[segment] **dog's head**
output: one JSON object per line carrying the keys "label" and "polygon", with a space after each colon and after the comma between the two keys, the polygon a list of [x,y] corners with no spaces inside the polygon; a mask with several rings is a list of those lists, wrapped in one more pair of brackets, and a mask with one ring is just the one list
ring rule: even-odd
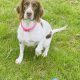
{"label": "dog's head", "polygon": [[43,9],[39,1],[37,0],[22,0],[20,5],[17,7],[17,11],[19,15],[19,18],[22,19],[32,19],[33,21],[33,19],[37,21],[40,21],[41,16],[42,18],[43,13]]}

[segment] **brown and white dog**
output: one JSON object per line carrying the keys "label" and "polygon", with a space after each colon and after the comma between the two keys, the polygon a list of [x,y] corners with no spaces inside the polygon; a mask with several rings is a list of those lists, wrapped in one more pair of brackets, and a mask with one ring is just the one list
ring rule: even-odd
{"label": "brown and white dog", "polygon": [[24,49],[25,45],[30,46],[35,46],[35,45],[37,46],[35,50],[35,53],[37,56],[42,55],[44,57],[46,57],[48,53],[49,49],[53,34],[57,32],[59,32],[65,29],[67,27],[64,27],[57,29],[52,30],[52,29],[49,23],[41,18],[43,14],[43,9],[39,1],[37,0],[22,0],[20,5],[17,7],[17,11],[19,15],[20,20],[23,21],[25,19],[31,19],[34,24],[36,24],[33,29],[32,27],[30,31],[28,31],[24,29],[25,27],[20,24],[18,28],[18,37],[17,35],[19,42],[20,48],[20,52],[19,56],[16,60],[15,62],[18,64],[20,64],[22,62],[24,53]]}

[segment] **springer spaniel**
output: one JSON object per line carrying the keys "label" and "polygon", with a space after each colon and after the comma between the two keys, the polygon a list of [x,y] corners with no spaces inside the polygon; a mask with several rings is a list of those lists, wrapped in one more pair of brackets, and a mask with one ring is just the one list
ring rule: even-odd
{"label": "springer spaniel", "polygon": [[[59,32],[65,29],[67,27],[64,27],[57,29],[52,30],[52,29],[49,23],[41,18],[43,14],[43,9],[39,1],[37,0],[22,0],[20,5],[17,7],[17,11],[19,15],[20,21],[21,21],[19,26],[18,29],[17,33],[18,33],[17,37],[18,37],[20,48],[20,52],[19,56],[16,60],[15,62],[18,64],[20,64],[22,62],[24,53],[24,49],[25,45],[30,46],[37,46],[35,50],[35,52],[36,56],[43,55],[41,56],[46,57],[48,53],[49,49],[53,34],[57,32]],[[30,19],[31,20],[27,22],[31,22],[27,24],[29,25],[24,24],[26,25],[23,24],[25,23],[24,20],[26,19]],[[27,26],[29,27],[24,27]]]}

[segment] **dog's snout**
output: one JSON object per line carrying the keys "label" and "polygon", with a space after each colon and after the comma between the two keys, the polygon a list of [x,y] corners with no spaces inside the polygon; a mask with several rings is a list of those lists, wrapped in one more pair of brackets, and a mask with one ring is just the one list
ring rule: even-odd
{"label": "dog's snout", "polygon": [[31,17],[30,16],[33,14],[31,12],[27,12],[27,16]]}

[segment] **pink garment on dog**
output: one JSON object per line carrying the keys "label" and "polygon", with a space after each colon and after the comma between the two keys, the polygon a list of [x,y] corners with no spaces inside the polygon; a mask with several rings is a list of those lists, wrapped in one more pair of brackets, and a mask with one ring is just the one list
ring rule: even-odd
{"label": "pink garment on dog", "polygon": [[21,24],[22,29],[27,32],[29,32],[33,30],[36,26],[36,23],[33,21],[28,21],[22,20],[20,24]]}

